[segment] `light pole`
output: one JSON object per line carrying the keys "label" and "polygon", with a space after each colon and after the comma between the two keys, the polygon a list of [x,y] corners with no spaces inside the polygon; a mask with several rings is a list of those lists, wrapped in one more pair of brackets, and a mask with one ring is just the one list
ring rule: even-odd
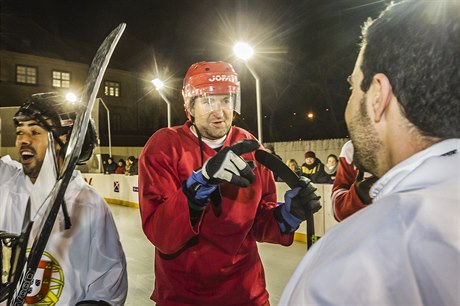
{"label": "light pole", "polygon": [[234,46],[233,50],[236,56],[243,60],[246,66],[252,75],[255,79],[256,83],[256,95],[257,117],[258,139],[260,143],[263,143],[262,126],[262,111],[260,97],[261,96],[260,91],[260,82],[259,78],[257,74],[250,64],[246,61],[253,56],[254,52],[252,47],[246,43],[240,42]]}
{"label": "light pole", "polygon": [[167,113],[168,127],[171,127],[171,106],[170,102],[166,97],[161,90],[164,86],[164,84],[160,79],[156,78],[153,81],[152,79],[152,83],[155,87],[162,99],[166,102],[167,106]]}
{"label": "light pole", "polygon": [[112,157],[112,153],[111,138],[110,118],[110,114],[109,110],[107,106],[101,98],[97,98],[102,104],[104,107],[107,113],[108,132],[109,150],[109,156]]}

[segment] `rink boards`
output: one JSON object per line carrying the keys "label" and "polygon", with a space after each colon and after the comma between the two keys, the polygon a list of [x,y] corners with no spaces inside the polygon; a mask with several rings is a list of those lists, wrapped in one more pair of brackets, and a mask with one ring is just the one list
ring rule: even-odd
{"label": "rink boards", "polygon": [[[137,208],[139,207],[138,194],[138,176],[128,176],[120,174],[110,174],[110,175],[94,173],[82,173],[83,178],[96,189],[105,199],[109,203],[122,205]],[[331,201],[330,197],[332,186],[331,184],[316,184],[318,189],[317,192],[321,197],[322,204],[323,208],[314,215],[315,229],[316,236],[322,236],[327,229],[337,224],[332,214]],[[284,202],[284,194],[289,188],[284,182],[276,182],[277,192],[278,197],[277,201],[281,203]],[[306,242],[306,225],[304,221],[296,232],[294,240]]]}

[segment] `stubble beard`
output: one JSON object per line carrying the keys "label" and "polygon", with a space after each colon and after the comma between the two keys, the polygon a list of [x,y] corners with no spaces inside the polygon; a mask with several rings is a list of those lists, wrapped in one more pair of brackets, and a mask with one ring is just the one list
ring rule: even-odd
{"label": "stubble beard", "polygon": [[40,172],[41,168],[43,164],[43,160],[35,159],[35,162],[31,164],[25,165],[23,163],[23,170],[25,175],[29,176],[32,180],[37,179]]}
{"label": "stubble beard", "polygon": [[228,132],[230,128],[231,124],[227,124],[227,122],[224,127],[216,129],[214,128],[206,127],[202,127],[202,135],[206,138],[213,140],[221,138],[225,136]]}
{"label": "stubble beard", "polygon": [[213,127],[211,123],[211,120],[203,122],[200,122],[200,124],[195,124],[202,136],[208,139],[212,140],[216,140],[221,138],[228,134],[229,131],[231,127],[232,121],[231,119],[224,114],[223,120],[224,124],[222,127]]}
{"label": "stubble beard", "polygon": [[382,149],[383,145],[379,138],[375,129],[372,125],[371,119],[368,114],[366,106],[366,97],[363,97],[360,102],[359,113],[355,114],[348,125],[348,127],[354,148],[353,162],[360,169],[373,174],[376,175],[378,168],[377,152]]}

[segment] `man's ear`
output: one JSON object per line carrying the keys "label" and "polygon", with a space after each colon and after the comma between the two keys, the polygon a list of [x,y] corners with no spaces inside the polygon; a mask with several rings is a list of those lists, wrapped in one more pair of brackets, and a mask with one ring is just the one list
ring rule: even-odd
{"label": "man's ear", "polygon": [[371,87],[373,87],[371,91],[373,101],[372,105],[374,113],[374,118],[375,122],[379,122],[387,109],[391,100],[393,96],[392,88],[388,78],[384,73],[378,73],[374,75],[372,82]]}

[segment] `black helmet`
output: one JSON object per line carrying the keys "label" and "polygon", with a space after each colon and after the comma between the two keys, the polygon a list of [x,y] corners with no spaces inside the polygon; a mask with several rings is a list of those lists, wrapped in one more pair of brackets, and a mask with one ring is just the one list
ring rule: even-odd
{"label": "black helmet", "polygon": [[[63,148],[62,153],[64,156],[67,146],[58,138],[63,135],[66,135],[68,141],[70,136],[77,114],[84,111],[84,106],[78,103],[69,102],[64,96],[56,92],[43,93],[33,94],[19,109],[13,118],[15,126],[18,126],[20,122],[24,121],[33,120],[37,121],[44,129],[51,131],[56,142]],[[90,119],[78,163],[82,163],[88,160],[91,156],[97,142],[97,136],[94,121]]]}

